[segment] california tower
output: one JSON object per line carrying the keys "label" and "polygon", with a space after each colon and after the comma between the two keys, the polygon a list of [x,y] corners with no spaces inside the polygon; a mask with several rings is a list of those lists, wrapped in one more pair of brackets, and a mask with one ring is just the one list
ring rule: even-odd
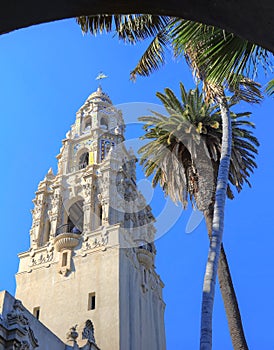
{"label": "california tower", "polygon": [[[58,170],[56,176],[51,169],[39,184],[33,201],[32,222],[30,233],[30,249],[26,252],[19,254],[20,261],[19,270],[16,276],[17,285],[16,298],[21,301],[26,309],[64,343],[73,348],[111,350],[165,350],[164,311],[165,306],[162,296],[163,283],[155,270],[154,219],[149,206],[136,186],[136,159],[132,150],[127,150],[124,144],[125,127],[122,113],[114,107],[109,97],[99,87],[96,92],[92,93],[76,114],[75,122],[67,133],[58,156]],[[47,340],[38,338],[40,349],[48,349],[45,345]]]}

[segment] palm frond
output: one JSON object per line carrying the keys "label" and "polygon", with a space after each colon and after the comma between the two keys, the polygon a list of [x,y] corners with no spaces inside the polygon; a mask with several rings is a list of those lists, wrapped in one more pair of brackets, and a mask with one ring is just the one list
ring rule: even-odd
{"label": "palm frond", "polygon": [[267,86],[265,90],[268,95],[271,96],[274,94],[274,79],[270,80],[267,84]]}
{"label": "palm frond", "polygon": [[[222,120],[218,105],[204,101],[198,87],[187,92],[181,82],[180,87],[183,101],[179,101],[171,89],[165,89],[164,93],[157,92],[157,95],[166,109],[169,116],[162,115],[158,112],[150,116],[140,117],[141,121],[145,123],[144,127],[145,133],[141,138],[149,140],[147,144],[140,148],[141,159],[140,163],[143,167],[147,176],[154,174],[153,181],[153,186],[160,184],[166,194],[175,202],[180,201],[185,206],[187,198],[195,200],[199,209],[204,210],[214,199],[214,190],[221,153],[222,133]],[[233,199],[232,187],[236,188],[237,192],[241,191],[245,183],[250,186],[249,176],[257,166],[254,160],[259,142],[253,134],[254,124],[248,120],[250,112],[235,113],[231,111],[233,143],[229,177],[230,185],[227,190],[228,197]],[[230,100],[229,105],[233,108],[237,101]]]}
{"label": "palm frond", "polygon": [[134,44],[145,39],[153,37],[160,36],[159,41],[164,41],[166,36],[166,32],[167,26],[170,20],[169,16],[162,16],[146,14],[137,14],[132,17],[132,15],[128,15],[119,22],[121,23],[116,23],[116,33],[120,40]]}
{"label": "palm frond", "polygon": [[234,93],[233,97],[230,99],[233,101],[238,102],[242,100],[248,103],[259,103],[263,100],[263,96],[261,92],[261,85],[258,83],[248,78],[241,75],[236,75],[235,77],[233,74],[232,82],[228,81],[228,87],[230,91]]}
{"label": "palm frond", "polygon": [[156,34],[154,38],[142,56],[139,60],[136,66],[130,73],[130,79],[134,81],[136,80],[137,75],[144,76],[149,76],[153,71],[157,70],[164,65],[164,61],[165,57],[164,53],[169,41],[167,37],[166,30],[164,29]]}
{"label": "palm frond", "polygon": [[93,16],[81,16],[76,18],[76,22],[80,25],[82,32],[86,34],[88,32],[93,35],[100,34],[102,34],[104,31],[108,33],[108,32],[112,32],[114,23],[117,30],[119,28],[119,24],[123,19],[123,15],[122,15],[97,14],[99,15]]}
{"label": "palm frond", "polygon": [[173,44],[175,55],[180,55],[185,54],[187,59],[195,63],[196,68],[199,67],[200,71],[200,79],[205,80],[205,78],[214,85],[223,85],[227,80],[232,84],[238,75],[245,75],[253,80],[257,74],[258,66],[262,67],[266,70],[272,66],[271,60],[272,54],[264,49],[245,40],[233,34],[225,31],[216,27],[206,25],[187,20],[177,19],[171,31],[171,36]]}
{"label": "palm frond", "polygon": [[121,15],[99,14],[95,16],[81,16],[76,18],[77,23],[79,24],[83,33],[89,33],[93,35],[112,32],[117,35],[119,39],[132,44],[150,37],[153,37],[166,27],[170,19],[168,16],[162,16],[146,14],[129,14]]}

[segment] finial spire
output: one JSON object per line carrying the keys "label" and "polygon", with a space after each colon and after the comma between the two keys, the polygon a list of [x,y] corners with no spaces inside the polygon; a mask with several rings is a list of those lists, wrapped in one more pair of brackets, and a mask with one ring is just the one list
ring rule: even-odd
{"label": "finial spire", "polygon": [[[107,75],[106,75],[102,72],[100,72],[96,78],[96,80],[100,80],[99,81],[108,77]],[[102,87],[100,83],[97,89],[97,92],[102,92]]]}

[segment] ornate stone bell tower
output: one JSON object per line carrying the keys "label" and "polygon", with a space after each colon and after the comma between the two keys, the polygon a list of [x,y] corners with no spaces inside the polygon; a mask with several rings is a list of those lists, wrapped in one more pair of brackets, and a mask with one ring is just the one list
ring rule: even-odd
{"label": "ornate stone bell tower", "polygon": [[165,350],[164,307],[162,296],[163,283],[155,271],[154,261],[156,252],[153,242],[155,231],[153,224],[154,219],[150,208],[136,186],[135,164],[136,159],[132,151],[128,151],[124,145],[124,123],[122,113],[113,106],[109,97],[99,87],[96,92],[92,93],[76,114],[76,120],[62,142],[62,147],[58,156],[58,171],[55,176],[51,169],[40,183],[34,199],[33,220],[30,232],[30,250],[19,255],[20,261],[19,270],[16,277],[17,283],[16,298],[20,299],[28,310],[65,343],[84,349],[88,338],[95,349],[108,350]]}

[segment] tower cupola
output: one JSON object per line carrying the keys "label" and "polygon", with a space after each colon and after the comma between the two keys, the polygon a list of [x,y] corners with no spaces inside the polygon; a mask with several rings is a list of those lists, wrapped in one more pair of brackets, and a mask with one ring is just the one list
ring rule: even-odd
{"label": "tower cupola", "polygon": [[83,105],[76,114],[76,118],[75,123],[71,126],[71,130],[66,134],[66,138],[62,141],[63,145],[57,158],[59,162],[58,173],[68,174],[85,168],[89,165],[98,164],[102,162],[107,156],[110,150],[115,147],[124,140],[124,122],[122,112],[113,105],[108,95],[102,91],[100,85],[97,90],[89,96]]}

